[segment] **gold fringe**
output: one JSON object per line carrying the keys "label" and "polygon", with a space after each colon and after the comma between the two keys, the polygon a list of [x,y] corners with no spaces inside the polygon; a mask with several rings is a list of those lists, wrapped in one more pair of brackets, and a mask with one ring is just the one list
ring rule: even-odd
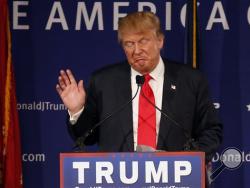
{"label": "gold fringe", "polygon": [[11,36],[9,20],[8,13],[8,8],[6,11],[7,18],[6,16],[7,22],[6,32],[7,34],[7,45],[8,49],[7,56],[7,65],[6,76],[5,91],[4,98],[5,96],[4,113],[4,127],[3,125],[4,131],[4,145],[3,149],[4,149],[3,153],[5,156],[6,152],[8,136],[8,131],[10,123],[10,119],[9,114],[11,113],[10,111],[10,107],[11,101],[10,99],[11,93],[10,93],[12,85],[11,80],[12,73],[11,66],[12,61],[11,46]]}

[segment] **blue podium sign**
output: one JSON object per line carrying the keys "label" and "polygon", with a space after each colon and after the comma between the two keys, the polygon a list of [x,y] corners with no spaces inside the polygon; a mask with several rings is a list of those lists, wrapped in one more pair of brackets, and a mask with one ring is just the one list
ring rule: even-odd
{"label": "blue podium sign", "polygon": [[205,154],[201,152],[166,152],[144,153],[132,153],[60,153],[60,188],[205,188]]}

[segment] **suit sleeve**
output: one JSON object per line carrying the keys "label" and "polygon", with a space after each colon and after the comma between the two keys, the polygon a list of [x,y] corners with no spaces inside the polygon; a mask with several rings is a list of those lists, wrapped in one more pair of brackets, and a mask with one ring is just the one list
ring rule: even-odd
{"label": "suit sleeve", "polygon": [[196,104],[194,124],[193,135],[197,143],[199,150],[204,151],[206,154],[206,160],[207,162],[211,160],[214,154],[218,148],[222,141],[222,125],[219,120],[218,117],[217,113],[211,100],[209,94],[208,84],[206,79],[202,76],[200,76],[198,80],[196,96],[197,106]]}
{"label": "suit sleeve", "polygon": [[[87,93],[87,96],[84,110],[83,111],[76,123],[77,124],[71,125],[69,121],[69,116],[67,116],[67,123],[68,131],[73,140],[77,140],[78,138],[83,136],[84,137],[87,132],[91,130],[94,125],[98,122],[97,103],[97,99],[96,88],[94,78],[92,75]],[[85,145],[90,145],[96,143],[98,139],[98,130],[94,130],[94,132],[89,135],[85,141]]]}

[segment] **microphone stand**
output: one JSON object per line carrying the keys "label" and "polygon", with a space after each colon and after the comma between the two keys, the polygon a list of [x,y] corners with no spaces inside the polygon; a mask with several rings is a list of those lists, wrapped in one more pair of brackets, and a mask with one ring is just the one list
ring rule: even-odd
{"label": "microphone stand", "polygon": [[85,147],[85,144],[84,144],[87,138],[91,135],[92,135],[96,128],[97,128],[102,125],[105,121],[117,113],[124,109],[127,105],[131,103],[137,95],[140,87],[144,82],[144,76],[142,80],[142,77],[138,75],[136,77],[137,89],[135,94],[132,98],[117,109],[115,111],[108,115],[103,119],[96,124],[90,129],[82,136],[77,138],[77,139],[73,148],[74,149],[78,148],[77,152],[81,152],[84,151]]}
{"label": "microphone stand", "polygon": [[[186,139],[187,140],[183,147],[183,150],[186,151],[191,151],[198,150],[198,146],[196,142],[195,144],[195,141],[190,135],[186,129],[185,129],[177,122],[167,114],[164,112],[158,107],[147,98],[144,93],[142,89],[141,90],[142,96],[155,108],[168,119],[172,122],[180,129],[183,131]],[[144,76],[140,76],[144,78],[142,79],[145,80]],[[140,85],[140,86],[141,87],[143,84]],[[144,84],[144,81],[143,82]]]}

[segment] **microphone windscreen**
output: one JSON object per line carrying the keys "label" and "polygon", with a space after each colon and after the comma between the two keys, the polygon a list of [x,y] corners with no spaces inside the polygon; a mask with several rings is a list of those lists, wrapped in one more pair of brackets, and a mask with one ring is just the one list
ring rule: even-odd
{"label": "microphone windscreen", "polygon": [[144,76],[137,75],[136,78],[136,83],[139,85],[143,85],[145,80]]}

